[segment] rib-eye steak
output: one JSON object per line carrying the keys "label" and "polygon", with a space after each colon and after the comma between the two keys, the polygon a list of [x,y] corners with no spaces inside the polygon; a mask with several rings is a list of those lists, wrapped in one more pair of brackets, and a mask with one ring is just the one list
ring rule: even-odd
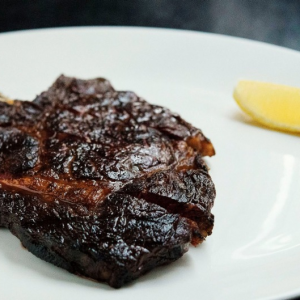
{"label": "rib-eye steak", "polygon": [[42,259],[77,274],[106,282],[113,287],[118,288],[157,266],[177,260],[188,250],[189,244],[197,245],[212,233],[214,218],[211,212],[215,196],[215,188],[202,157],[214,155],[214,149],[211,143],[200,131],[166,108],[150,104],[132,92],[116,91],[106,79],[82,80],[61,76],[48,90],[40,95],[32,102],[15,100],[12,104],[0,102],[0,226],[8,228],[30,252]]}

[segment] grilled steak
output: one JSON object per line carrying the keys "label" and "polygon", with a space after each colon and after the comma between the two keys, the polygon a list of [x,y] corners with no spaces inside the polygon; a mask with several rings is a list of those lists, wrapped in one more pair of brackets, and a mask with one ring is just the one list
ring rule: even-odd
{"label": "grilled steak", "polygon": [[132,92],[117,92],[106,79],[82,80],[61,76],[48,90],[40,95],[32,102],[15,100],[12,104],[0,102],[0,226],[6,227],[17,236],[28,250],[40,258],[66,269],[70,272],[106,282],[113,287],[118,288],[157,266],[175,261],[187,251],[190,243],[196,245],[202,242],[212,231],[214,220],[211,210],[215,196],[215,188],[202,157],[214,155],[213,146],[200,130],[193,127],[179,116],[162,107],[150,104]]}

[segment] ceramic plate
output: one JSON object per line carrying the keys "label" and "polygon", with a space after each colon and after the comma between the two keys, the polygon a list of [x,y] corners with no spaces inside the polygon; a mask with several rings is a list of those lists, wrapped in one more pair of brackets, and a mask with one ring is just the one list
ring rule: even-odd
{"label": "ceramic plate", "polygon": [[158,299],[180,300],[185,299],[244,299],[280,299],[300,295],[300,136],[269,130],[254,123],[243,114],[232,99],[232,91],[238,79],[252,79],[299,86],[300,54],[294,51],[261,43],[216,35],[183,31],[150,29],[91,27],[32,31],[0,34],[0,91],[13,98],[30,99],[46,88],[61,74],[86,78],[103,76],[109,79],[118,90],[133,90],[152,103],[167,106],[204,131],[214,144],[217,152],[215,157],[207,159],[218,193],[213,211],[216,219],[213,235],[197,248],[193,248],[181,259],[171,265],[159,268],[119,290],[115,290],[103,284],[82,279],[37,258],[22,248],[19,241],[4,229],[0,229],[0,289],[1,299],[33,300],[38,299],[103,299],[107,300]]}

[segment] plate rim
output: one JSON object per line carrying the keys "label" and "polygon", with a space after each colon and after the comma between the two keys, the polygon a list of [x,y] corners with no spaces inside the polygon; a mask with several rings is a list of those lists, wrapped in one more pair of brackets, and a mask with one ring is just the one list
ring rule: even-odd
{"label": "plate rim", "polygon": [[289,54],[293,54],[299,55],[300,51],[291,48],[262,41],[241,37],[224,34],[193,30],[187,29],[167,28],[163,27],[131,26],[105,25],[101,26],[94,25],[96,26],[70,26],[52,27],[42,28],[26,29],[10,31],[0,32],[0,38],[10,36],[25,35],[29,34],[29,35],[41,32],[45,32],[66,31],[83,31],[87,30],[104,31],[136,31],[134,32],[143,31],[147,31],[147,33],[169,33],[173,34],[201,36],[210,38],[215,39],[236,42],[247,43],[271,49],[285,52],[289,52]]}

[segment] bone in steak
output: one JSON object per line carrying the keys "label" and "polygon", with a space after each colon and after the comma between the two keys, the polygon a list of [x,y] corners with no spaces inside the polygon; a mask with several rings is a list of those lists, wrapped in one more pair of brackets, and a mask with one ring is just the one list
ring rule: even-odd
{"label": "bone in steak", "polygon": [[177,260],[187,251],[190,243],[196,245],[202,242],[212,231],[214,220],[211,210],[215,196],[215,188],[202,157],[215,155],[212,144],[200,131],[166,108],[150,104],[132,92],[116,91],[106,79],[82,80],[61,76],[48,90],[40,95],[32,102],[15,100],[12,104],[0,102],[0,226],[6,227],[17,236],[28,250],[40,258],[66,269],[70,272],[106,282],[113,287],[117,288],[156,267]]}

